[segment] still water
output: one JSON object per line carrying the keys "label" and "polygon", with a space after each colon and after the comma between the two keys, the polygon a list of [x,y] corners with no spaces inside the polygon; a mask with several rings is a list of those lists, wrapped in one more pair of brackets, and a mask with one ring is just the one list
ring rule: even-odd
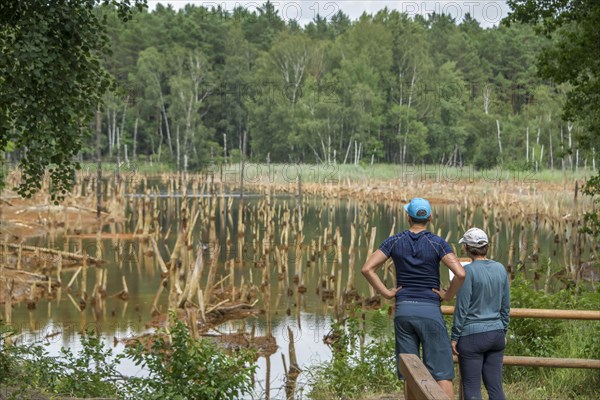
{"label": "still water", "polygon": [[[285,398],[282,353],[289,365],[288,344],[288,327],[292,329],[299,366],[305,371],[313,364],[330,359],[331,351],[323,342],[323,336],[329,332],[333,313],[333,299],[323,300],[318,291],[325,285],[335,288],[341,278],[342,290],[346,287],[350,268],[354,270],[354,286],[361,296],[369,296],[369,286],[360,273],[360,269],[368,254],[370,228],[377,227],[374,249],[393,231],[398,232],[408,228],[401,205],[389,203],[371,204],[350,200],[311,198],[303,200],[301,210],[296,197],[271,197],[272,238],[264,238],[266,228],[263,223],[265,196],[246,196],[244,200],[244,216],[246,223],[242,242],[238,240],[238,218],[239,198],[212,200],[217,209],[213,219],[205,219],[196,225],[193,234],[193,243],[196,248],[201,245],[205,248],[206,265],[212,259],[215,242],[221,246],[215,283],[229,274],[228,259],[238,259],[235,268],[236,284],[253,282],[258,288],[263,282],[263,268],[260,264],[261,243],[268,240],[271,249],[281,245],[282,217],[287,209],[293,219],[302,215],[305,248],[299,255],[295,254],[295,236],[290,236],[288,250],[287,281],[279,279],[272,252],[270,265],[268,307],[264,304],[264,291],[257,290],[260,309],[270,309],[269,314],[225,323],[218,328],[221,333],[234,332],[254,326],[257,336],[265,335],[268,323],[279,349],[267,359],[259,358],[255,384],[256,398],[264,398],[267,387],[273,399]],[[32,311],[24,304],[14,305],[13,322],[29,340],[46,338],[51,354],[57,354],[61,346],[76,350],[80,347],[79,332],[90,329],[101,332],[107,343],[118,353],[124,348],[117,340],[149,331],[146,325],[150,318],[153,300],[161,281],[160,270],[155,259],[147,251],[148,247],[136,239],[106,239],[101,242],[101,257],[109,262],[103,266],[107,272],[107,295],[101,307],[95,309],[90,303],[81,313],[73,303],[82,286],[78,278],[71,288],[72,299],[64,288],[53,301],[40,301]],[[168,250],[174,247],[178,222],[177,212],[183,199],[159,197],[155,200],[160,211],[157,223],[163,236],[171,229],[171,235],[158,243],[164,260],[168,259]],[[458,209],[455,205],[434,205],[433,231],[446,238],[450,231],[449,242],[458,251],[459,226]],[[57,234],[30,240],[28,244],[78,251],[83,248],[91,257],[96,254],[97,239],[83,239],[75,235]],[[104,231],[115,233],[132,233],[138,220],[136,201],[143,199],[131,195],[126,212],[127,222],[110,224]],[[562,261],[562,246],[556,246],[552,232],[542,229],[540,233],[540,264],[549,258]],[[496,236],[495,260],[507,264],[509,240],[513,240],[505,225]],[[342,242],[342,265],[332,267],[336,254],[331,238],[337,227],[341,230]],[[307,289],[305,293],[299,293],[293,280],[297,266],[295,259],[302,256],[302,281]],[[311,242],[319,240],[328,245],[313,262],[308,254]],[[356,226],[355,263],[350,267],[349,249],[352,223]],[[125,361],[120,368],[122,373],[130,375],[145,374],[142,369]],[[88,268],[86,292],[90,293],[97,279],[93,268]],[[122,289],[123,277],[129,289],[129,299],[125,302],[116,296]],[[72,276],[75,269],[62,272],[63,288]],[[475,210],[474,225],[482,226],[482,211]],[[302,374],[298,384],[298,398],[305,398]],[[166,290],[160,299],[159,308],[165,312]],[[443,286],[448,280],[447,268],[441,267]],[[189,202],[211,201],[193,197]],[[394,283],[389,274],[386,281],[389,287]],[[323,239],[324,231],[329,227],[328,238]],[[119,248],[125,249],[121,255],[115,250]],[[545,279],[542,273],[537,279]]]}

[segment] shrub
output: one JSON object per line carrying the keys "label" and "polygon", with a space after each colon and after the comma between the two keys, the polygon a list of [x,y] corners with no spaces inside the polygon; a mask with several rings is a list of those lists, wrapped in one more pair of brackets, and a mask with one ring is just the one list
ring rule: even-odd
{"label": "shrub", "polygon": [[124,356],[120,355],[113,357],[112,350],[106,348],[98,336],[90,332],[81,336],[82,348],[77,354],[66,348],[61,349],[61,354],[57,357],[51,357],[41,342],[26,344],[6,346],[6,343],[2,343],[4,365],[6,369],[2,375],[2,384],[11,389],[13,398],[27,398],[29,395],[16,395],[20,392],[33,390],[43,393],[74,397],[116,397],[122,390],[122,377],[118,374],[117,369],[119,362]]}
{"label": "shrub", "polygon": [[[111,349],[107,349],[98,336],[90,332],[81,336],[82,349],[76,354],[69,349],[63,348],[57,357],[49,356],[45,346],[41,343],[24,344],[7,346],[4,339],[6,335],[0,335],[0,383],[12,399],[26,399],[43,394],[85,398],[94,397],[128,399],[161,399],[174,400],[178,399],[215,400],[238,398],[252,390],[251,376],[256,368],[253,364],[254,354],[246,351],[230,355],[206,339],[196,340],[192,338],[186,325],[180,321],[174,321],[170,334],[171,342],[167,341],[166,331],[159,332],[151,348],[147,350],[140,345],[133,349],[127,349],[125,353],[114,356]],[[130,358],[138,365],[144,365],[150,374],[146,377],[124,377],[117,371],[118,365],[125,358]],[[1,334],[6,330],[0,321]]]}
{"label": "shrub", "polygon": [[331,360],[311,367],[308,379],[311,390],[308,396],[313,399],[350,399],[368,393],[394,392],[399,390],[403,387],[396,374],[394,340],[386,307],[372,312],[368,329],[355,315],[350,317],[340,323],[333,323],[330,337],[337,338],[332,345],[333,356]]}
{"label": "shrub", "polygon": [[[509,327],[506,354],[511,355],[543,357],[600,359],[600,339],[597,333],[598,321],[574,321],[547,319],[512,318]],[[538,389],[541,397],[550,398],[559,398],[564,393],[570,393],[569,398],[596,398],[595,389],[600,386],[600,375],[595,371],[552,368],[505,367],[504,374],[506,383],[526,381],[530,387]],[[531,283],[519,275],[511,283],[511,307],[518,308],[579,309],[596,309],[600,301],[600,290],[590,291],[580,286],[562,290],[553,294],[546,294],[533,288]]]}
{"label": "shrub", "polygon": [[171,344],[167,339],[166,330],[156,336],[150,349],[145,349],[141,344],[127,353],[139,365],[145,366],[149,371],[149,377],[132,379],[130,383],[135,398],[152,399],[170,399],[221,400],[237,398],[252,391],[251,376],[256,368],[253,364],[254,353],[245,351],[229,355],[207,339],[197,340],[190,336],[189,330],[183,322],[175,320],[171,328]]}

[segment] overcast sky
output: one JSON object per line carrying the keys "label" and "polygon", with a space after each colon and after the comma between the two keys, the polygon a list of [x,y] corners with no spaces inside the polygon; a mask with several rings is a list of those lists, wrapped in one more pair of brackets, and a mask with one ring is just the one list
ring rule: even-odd
{"label": "overcast sky", "polygon": [[[373,14],[384,8],[395,9],[413,16],[417,14],[426,15],[432,12],[450,14],[459,21],[468,13],[478,20],[483,27],[490,27],[499,23],[502,18],[506,17],[509,10],[506,0],[372,0],[365,1],[347,0],[275,0],[271,1],[279,11],[284,20],[296,20],[299,24],[304,25],[312,20],[317,13],[328,19],[340,10],[346,14],[353,20],[357,19],[363,12]],[[238,6],[240,6],[254,11],[267,0],[239,0],[235,1],[223,0],[206,1],[188,0],[167,0],[161,1],[149,0],[148,4],[152,11],[157,3],[172,4],[174,8],[178,9],[189,3],[209,8],[220,5],[224,10],[231,11]]]}

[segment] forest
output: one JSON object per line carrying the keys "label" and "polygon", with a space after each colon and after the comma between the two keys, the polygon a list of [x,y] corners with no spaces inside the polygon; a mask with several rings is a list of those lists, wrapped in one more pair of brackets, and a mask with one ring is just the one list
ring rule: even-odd
{"label": "forest", "polygon": [[[341,11],[329,16],[317,16],[303,28],[294,19],[284,20],[271,2],[256,9],[209,9],[189,4],[179,9],[158,4],[154,10],[135,13],[131,22],[124,24],[109,7],[98,10],[108,15],[108,31],[112,52],[105,59],[107,70],[117,79],[117,93],[105,95],[102,110],[102,157],[168,163],[172,168],[196,170],[212,162],[238,162],[247,132],[247,157],[256,162],[293,163],[330,163],[364,165],[379,163],[443,164],[451,166],[471,165],[481,169],[495,167],[573,169],[586,166],[595,168],[595,145],[577,148],[576,136],[586,134],[584,125],[562,120],[561,113],[569,86],[542,80],[537,73],[536,58],[541,49],[552,45],[552,40],[536,34],[530,25],[514,24],[484,28],[468,14],[459,22],[448,15],[410,16],[388,8],[353,21]],[[85,139],[80,161],[94,157],[96,138]]]}

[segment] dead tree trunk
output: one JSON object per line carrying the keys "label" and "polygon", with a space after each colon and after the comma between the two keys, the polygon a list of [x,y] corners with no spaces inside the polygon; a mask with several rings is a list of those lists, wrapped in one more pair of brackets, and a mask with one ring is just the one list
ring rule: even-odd
{"label": "dead tree trunk", "polygon": [[224,158],[226,164],[227,162],[227,137],[226,133],[223,134],[224,152]]}
{"label": "dead tree trunk", "polygon": [[561,165],[563,173],[564,173],[565,168],[564,149],[564,129],[561,123],[561,137],[560,135],[561,141],[561,146],[560,144],[561,152]]}
{"label": "dead tree trunk", "polygon": [[409,124],[408,122],[410,109],[412,101],[412,96],[416,79],[416,64],[413,68],[413,75],[411,81],[411,86],[409,90],[409,95],[407,103],[406,122],[404,140],[402,154],[402,163],[404,164],[406,160],[407,142],[409,131]]}
{"label": "dead tree trunk", "polygon": [[113,110],[112,115],[112,126],[111,131],[112,133],[110,150],[110,154],[112,157],[112,152],[114,148],[116,139],[116,129],[117,125],[116,120],[117,122],[116,115],[117,114],[116,110]]}
{"label": "dead tree trunk", "polygon": [[529,163],[530,159],[529,161],[529,127],[527,127],[526,130],[526,163]]}
{"label": "dead tree trunk", "polygon": [[[403,103],[403,89],[402,72],[400,72],[399,75],[400,90],[400,94],[398,103],[400,107],[399,109],[400,111],[398,114],[398,127],[397,132],[399,143],[402,139],[402,115],[401,110]],[[402,153],[403,146],[401,145],[399,151],[400,156],[401,160],[400,160],[402,164],[403,162],[402,157],[403,151]]]}
{"label": "dead tree trunk", "polygon": [[177,125],[176,132],[176,164],[177,172],[181,171],[180,170],[180,136],[179,125]]}
{"label": "dead tree trunk", "polygon": [[120,130],[118,127],[116,130],[116,141],[117,153],[115,169],[115,180],[117,184],[120,182],[120,166],[121,160],[120,139]]}
{"label": "dead tree trunk", "polygon": [[483,105],[485,114],[488,115],[489,113],[489,109],[491,94],[492,91],[489,85],[486,84],[483,89]]}
{"label": "dead tree trunk", "polygon": [[112,131],[111,116],[111,112],[109,107],[107,106],[106,110],[107,122],[107,133],[108,137],[109,153],[109,157],[112,153]]}
{"label": "dead tree trunk", "polygon": [[165,102],[162,90],[162,86],[160,82],[159,77],[157,73],[153,73],[152,76],[154,83],[155,84],[159,94],[160,108],[160,114],[164,119],[167,136],[167,141],[171,156],[173,153],[173,151],[170,131],[170,127],[167,113],[166,112]]}
{"label": "dead tree trunk", "polygon": [[243,141],[241,157],[240,174],[240,207],[242,206],[244,189],[243,182],[244,184],[244,175],[245,157],[247,142],[247,132],[248,131],[244,130],[243,135]]}
{"label": "dead tree trunk", "polygon": [[568,136],[569,156],[569,166],[571,170],[573,170],[573,166],[572,143],[572,137],[573,123],[569,122],[567,124]]}
{"label": "dead tree trunk", "polygon": [[353,139],[352,137],[351,137],[348,145],[344,159],[343,164],[346,164],[350,149],[352,145]]}
{"label": "dead tree trunk", "polygon": [[501,154],[503,153],[502,149],[501,132],[500,127],[499,120],[496,120],[497,124],[497,131],[499,148],[500,162],[502,164],[503,155]]}
{"label": "dead tree trunk", "polygon": [[549,143],[550,161],[550,165],[551,169],[554,169],[553,151],[552,134],[550,131],[549,138]]}
{"label": "dead tree trunk", "polygon": [[134,126],[134,130],[132,148],[132,159],[134,163],[136,162],[137,158],[137,152],[136,154],[137,146],[137,136],[138,124],[139,118],[136,117]]}
{"label": "dead tree trunk", "polygon": [[102,116],[99,106],[96,112],[96,150],[97,166],[96,189],[97,215],[98,221],[101,221],[102,197],[102,171],[101,148],[101,120]]}

